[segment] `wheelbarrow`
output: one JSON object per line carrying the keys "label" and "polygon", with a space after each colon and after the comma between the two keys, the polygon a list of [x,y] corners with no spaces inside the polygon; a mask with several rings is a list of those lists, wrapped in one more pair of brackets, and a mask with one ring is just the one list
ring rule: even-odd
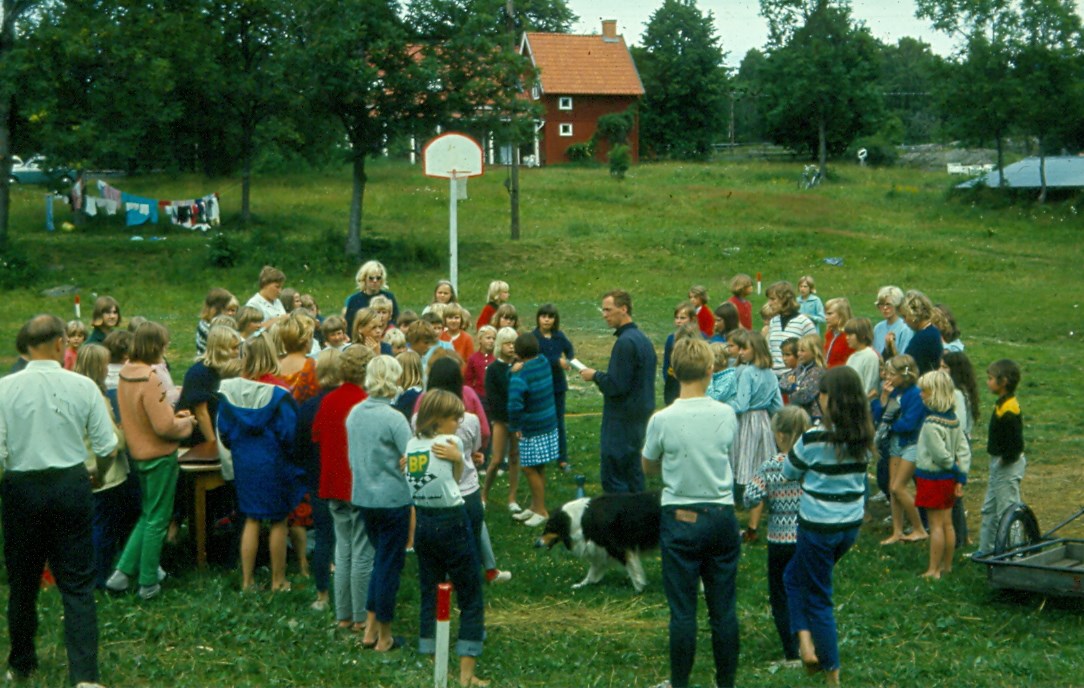
{"label": "wheelbarrow", "polygon": [[974,557],[972,561],[986,566],[989,582],[992,588],[1028,591],[1051,596],[1084,597],[1084,539],[1054,537],[1054,533],[1084,514],[1084,507],[1041,536],[1036,516],[1028,506],[1020,502],[1007,512],[1000,522],[993,553],[982,557]]}

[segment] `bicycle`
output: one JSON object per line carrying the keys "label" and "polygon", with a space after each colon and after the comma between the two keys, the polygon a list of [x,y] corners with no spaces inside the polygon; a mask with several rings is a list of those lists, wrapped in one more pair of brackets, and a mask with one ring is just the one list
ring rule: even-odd
{"label": "bicycle", "polygon": [[804,166],[802,174],[798,184],[798,188],[806,190],[814,188],[821,183],[823,176],[818,165],[809,164]]}

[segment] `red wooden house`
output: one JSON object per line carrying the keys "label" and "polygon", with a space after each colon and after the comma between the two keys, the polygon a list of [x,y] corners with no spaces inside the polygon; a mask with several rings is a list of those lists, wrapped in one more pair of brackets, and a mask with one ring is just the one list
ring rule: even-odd
{"label": "red wooden house", "polygon": [[[524,33],[520,50],[531,59],[540,76],[530,96],[544,105],[545,113],[536,133],[534,157],[537,164],[557,164],[569,161],[566,152],[570,145],[589,141],[595,133],[599,117],[612,113],[620,113],[637,104],[645,92],[637,70],[624,38],[617,34],[616,20],[603,20],[601,35],[575,35],[551,33]],[[634,125],[628,141],[633,162],[638,161],[638,116],[634,115]],[[608,144],[600,142],[595,156],[604,161]]]}

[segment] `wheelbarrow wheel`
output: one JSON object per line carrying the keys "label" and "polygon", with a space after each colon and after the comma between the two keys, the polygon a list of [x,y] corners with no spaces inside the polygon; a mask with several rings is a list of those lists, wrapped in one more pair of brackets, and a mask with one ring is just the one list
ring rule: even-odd
{"label": "wheelbarrow wheel", "polygon": [[1001,554],[1017,548],[1024,547],[1038,543],[1041,538],[1038,522],[1032,510],[1026,505],[1022,503],[1017,503],[1003,516],[1000,522],[994,546],[994,554]]}

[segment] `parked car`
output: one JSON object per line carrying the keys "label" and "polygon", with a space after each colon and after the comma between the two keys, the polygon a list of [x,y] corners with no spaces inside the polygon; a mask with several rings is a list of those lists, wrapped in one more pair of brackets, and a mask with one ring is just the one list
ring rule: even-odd
{"label": "parked car", "polygon": [[70,168],[61,167],[57,168],[49,167],[45,157],[36,155],[23,163],[17,156],[13,156],[14,162],[9,180],[10,183],[48,185],[57,187],[71,184],[77,176],[77,171]]}

